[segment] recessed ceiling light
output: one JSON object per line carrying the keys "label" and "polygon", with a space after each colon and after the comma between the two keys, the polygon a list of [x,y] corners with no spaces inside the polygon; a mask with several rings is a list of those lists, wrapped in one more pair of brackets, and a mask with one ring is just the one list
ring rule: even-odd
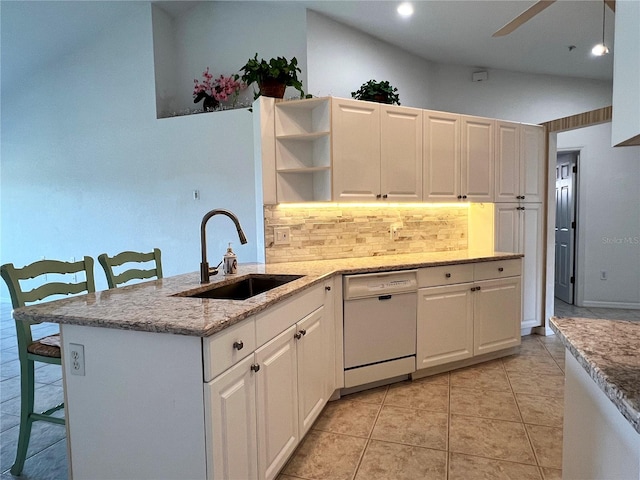
{"label": "recessed ceiling light", "polygon": [[411,3],[406,2],[401,4],[400,4],[397,9],[398,14],[401,16],[406,18],[411,16],[414,12],[414,11],[413,7]]}

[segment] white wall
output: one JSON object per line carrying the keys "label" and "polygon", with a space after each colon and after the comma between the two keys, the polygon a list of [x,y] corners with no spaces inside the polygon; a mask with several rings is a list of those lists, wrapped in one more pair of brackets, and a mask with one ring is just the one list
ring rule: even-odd
{"label": "white wall", "polygon": [[[154,38],[156,70],[171,70],[166,74],[156,78],[159,92],[171,92],[159,106],[158,114],[189,109],[202,109],[202,102],[194,105],[192,96],[194,80],[202,81],[202,73],[208,66],[215,79],[221,74],[227,76],[238,72],[247,60],[258,53],[258,58],[268,59],[282,55],[288,59],[296,56],[301,72],[297,76],[306,86],[306,10],[302,6],[287,2],[232,2],[202,1],[192,8],[173,17],[154,4]],[[252,85],[241,96],[239,100],[253,101],[253,91],[258,86]],[[285,95],[298,96],[297,91],[290,87]]]}
{"label": "white wall", "polygon": [[313,11],[307,11],[307,41],[308,91],[315,96],[331,96],[351,98],[351,92],[356,90],[364,83],[371,79],[379,81],[389,81],[392,86],[398,88],[401,104],[421,108],[427,108],[430,91],[430,72],[432,64],[411,54],[390,45],[369,35],[330,19]]}
{"label": "white wall", "polygon": [[308,32],[308,77],[309,91],[316,96],[329,95],[350,98],[352,92],[369,79],[387,80],[399,90],[400,100],[403,105],[531,123],[539,123],[610,105],[612,84],[608,82],[544,75],[535,75],[499,70],[489,70],[487,82],[471,82],[471,74],[479,69],[474,67],[449,65],[429,62],[383,42],[373,37],[314,12],[307,14]]}
{"label": "white wall", "polygon": [[[216,217],[209,221],[209,263],[223,256],[227,241],[233,241],[240,261],[254,261],[256,257],[255,204],[251,112],[241,110],[156,120],[151,5],[146,2],[120,2],[121,18],[108,32],[100,34],[51,66],[42,68],[37,76],[25,78],[18,91],[2,91],[1,263],[12,262],[20,266],[43,257],[65,259],[108,252],[113,254],[125,249],[142,250],[161,247],[165,276],[198,270],[200,260],[199,227],[202,215],[212,208],[228,208],[238,215],[251,243],[240,248],[235,229],[228,218]],[[11,19],[3,14],[2,22],[22,22],[29,29],[29,18],[16,4]],[[96,266],[97,288],[106,288],[101,268]],[[46,95],[31,97],[24,92],[43,90],[43,78],[46,85]],[[194,189],[200,190],[201,199],[196,201],[191,197]],[[1,295],[6,300],[8,296],[3,283]]]}
{"label": "white wall", "polygon": [[[640,189],[640,146],[610,148],[611,123],[608,123],[557,134],[557,150],[579,150],[577,204],[578,212],[577,231],[578,235],[577,254],[577,304],[587,306],[623,306],[640,308]],[[607,280],[600,280],[600,271],[607,271]]]}

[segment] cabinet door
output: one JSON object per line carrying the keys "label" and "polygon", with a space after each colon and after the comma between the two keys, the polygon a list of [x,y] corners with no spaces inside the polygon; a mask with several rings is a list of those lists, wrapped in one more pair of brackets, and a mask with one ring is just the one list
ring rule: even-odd
{"label": "cabinet door", "polygon": [[255,384],[255,374],[250,369],[255,357],[251,355],[205,385],[205,411],[208,467],[208,477],[216,479],[257,479],[256,393]]}
{"label": "cabinet door", "polygon": [[544,150],[545,146],[543,127],[532,125],[522,125],[521,129],[520,178],[520,195],[524,197],[521,201],[528,202],[543,202],[545,193],[545,154]]}
{"label": "cabinet door", "polygon": [[460,193],[461,164],[460,159],[461,131],[461,117],[458,115],[434,111],[423,111],[423,197],[425,201],[450,201],[457,200]]}
{"label": "cabinet door", "polygon": [[520,151],[521,129],[520,124],[501,121],[496,121],[496,145],[495,168],[495,202],[515,202],[519,200],[521,184],[520,181]]}
{"label": "cabinet door", "polygon": [[543,277],[542,273],[543,261],[543,217],[545,212],[540,203],[522,204],[520,227],[520,244],[521,252],[524,253],[522,278],[523,284],[523,311],[522,328],[529,328],[543,325],[542,300]]}
{"label": "cabinet door", "polygon": [[330,360],[328,353],[332,350],[328,336],[327,322],[324,314],[325,308],[321,307],[296,324],[300,337],[297,342],[298,378],[299,428],[300,439],[308,431],[328,400],[327,393],[329,382],[334,373],[333,364]]}
{"label": "cabinet door", "polygon": [[469,358],[473,355],[473,309],[471,283],[464,283],[446,286],[419,289],[418,296],[417,323],[417,369],[426,368]]}
{"label": "cabinet door", "polygon": [[491,280],[486,280],[474,283],[476,289],[473,293],[474,313],[474,355],[479,355],[519,345],[521,340],[521,297],[522,293],[521,284],[521,276]]}
{"label": "cabinet door", "polygon": [[393,106],[381,106],[380,118],[381,124],[381,195],[388,201],[409,201],[413,202],[422,201],[422,152],[423,130],[422,125],[423,115],[421,109]]}
{"label": "cabinet door", "polygon": [[294,325],[255,351],[256,363],[261,367],[256,376],[258,455],[258,466],[259,478],[271,480],[275,477],[295,448],[298,442],[298,414],[296,340],[294,336],[296,329]]}
{"label": "cabinet door", "polygon": [[494,140],[495,120],[478,117],[462,116],[461,192],[464,200],[479,202],[494,202]]}
{"label": "cabinet door", "polygon": [[335,201],[375,201],[380,192],[380,106],[374,103],[334,98],[332,102],[333,178],[333,195]]}
{"label": "cabinet door", "polygon": [[521,220],[520,215],[519,204],[515,203],[499,203],[495,205],[495,250],[499,252],[512,253],[522,253],[520,238],[520,226]]}

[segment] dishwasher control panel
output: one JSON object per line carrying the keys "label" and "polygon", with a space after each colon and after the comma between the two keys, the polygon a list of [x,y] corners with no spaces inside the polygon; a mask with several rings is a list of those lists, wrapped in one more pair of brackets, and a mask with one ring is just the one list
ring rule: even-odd
{"label": "dishwasher control panel", "polygon": [[414,292],[417,290],[417,270],[407,270],[405,271],[365,274],[349,275],[345,276],[343,284],[344,288],[344,300],[369,297],[381,295],[389,295]]}

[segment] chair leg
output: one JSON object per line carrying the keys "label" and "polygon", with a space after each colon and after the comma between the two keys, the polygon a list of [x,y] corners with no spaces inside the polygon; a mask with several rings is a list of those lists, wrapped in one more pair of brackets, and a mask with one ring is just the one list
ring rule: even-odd
{"label": "chair leg", "polygon": [[20,475],[23,468],[27,453],[33,420],[30,415],[34,410],[34,362],[26,359],[21,359],[21,406],[19,435],[15,462],[11,468],[11,475]]}

